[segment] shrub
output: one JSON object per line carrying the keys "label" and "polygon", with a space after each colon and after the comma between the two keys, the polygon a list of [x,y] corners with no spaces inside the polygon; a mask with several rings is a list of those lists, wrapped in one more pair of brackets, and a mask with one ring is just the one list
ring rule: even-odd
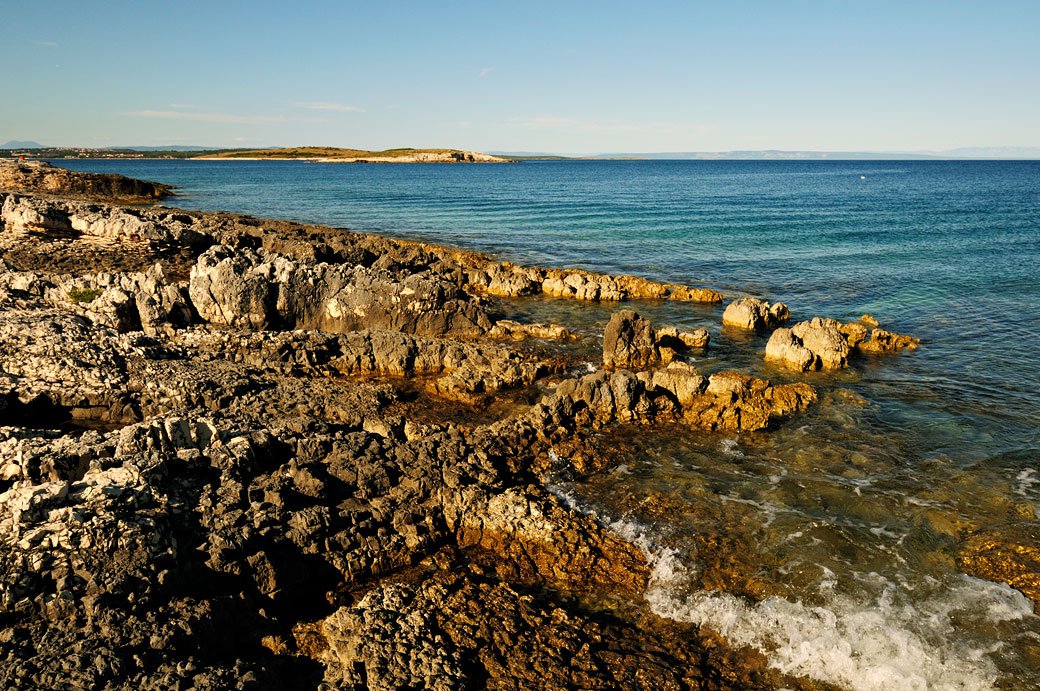
{"label": "shrub", "polygon": [[103,291],[99,289],[89,288],[76,288],[69,291],[68,294],[69,300],[75,303],[87,303],[91,302],[100,295],[101,295]]}

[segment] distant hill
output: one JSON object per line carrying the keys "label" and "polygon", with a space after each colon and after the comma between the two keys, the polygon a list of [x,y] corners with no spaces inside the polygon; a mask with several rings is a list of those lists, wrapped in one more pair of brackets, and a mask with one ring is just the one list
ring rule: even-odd
{"label": "distant hill", "polygon": [[890,153],[886,152],[869,152],[839,151],[835,152],[815,151],[755,150],[746,151],[690,152],[613,153],[597,154],[588,158],[616,159],[621,158],[632,158],[662,160],[803,160],[807,161],[818,160],[904,160],[933,159],[939,157],[932,154],[909,152]]}
{"label": "distant hill", "polygon": [[3,144],[0,144],[0,149],[36,149],[45,148],[44,146],[34,141],[14,140],[10,140]]}

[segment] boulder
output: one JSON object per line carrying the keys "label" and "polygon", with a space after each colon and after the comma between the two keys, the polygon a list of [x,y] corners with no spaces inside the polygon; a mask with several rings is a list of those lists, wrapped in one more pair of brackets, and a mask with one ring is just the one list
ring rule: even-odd
{"label": "boulder", "polygon": [[663,327],[655,331],[655,341],[660,348],[671,348],[675,350],[682,350],[688,348],[703,348],[707,346],[709,341],[709,334],[707,329],[679,330],[675,327]]}
{"label": "boulder", "polygon": [[836,320],[815,317],[811,320],[800,322],[789,329],[783,328],[775,330],[766,345],[765,358],[796,370],[838,369],[847,367],[850,352],[871,353],[884,353],[917,348],[919,339],[874,328],[868,340],[866,327],[860,322],[842,323]]}
{"label": "boulder", "polygon": [[791,329],[785,328],[779,328],[772,333],[765,350],[765,359],[778,362],[799,371],[814,370],[819,369],[819,360],[817,355],[802,345],[801,340],[794,336]]}
{"label": "boulder", "polygon": [[788,307],[783,303],[776,303],[770,306],[770,303],[752,298],[740,298],[729,304],[726,308],[723,315],[723,325],[752,330],[758,330],[777,326],[785,322],[790,316]]}
{"label": "boulder", "polygon": [[674,327],[664,327],[658,330],[654,330],[650,322],[631,310],[622,310],[613,314],[605,330],[603,350],[605,366],[615,368],[645,368],[657,364],[670,362],[682,351],[692,348],[705,348],[709,341],[709,335],[706,329],[697,329],[689,331],[679,330]]}
{"label": "boulder", "polygon": [[631,310],[621,310],[613,314],[604,331],[603,357],[604,365],[608,367],[626,368],[630,367],[645,368],[660,361],[660,353],[656,345],[655,333],[650,322]]}

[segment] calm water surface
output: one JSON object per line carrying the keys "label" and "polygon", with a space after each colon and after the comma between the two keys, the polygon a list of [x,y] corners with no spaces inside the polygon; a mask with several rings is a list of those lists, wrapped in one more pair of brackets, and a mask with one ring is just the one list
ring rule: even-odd
{"label": "calm water surface", "polygon": [[[821,391],[821,404],[771,434],[728,435],[642,430],[630,440],[627,461],[608,476],[578,483],[563,472],[548,481],[561,498],[598,515],[643,545],[658,571],[647,598],[661,615],[714,626],[734,641],[766,649],[775,666],[856,689],[943,689],[1040,688],[1040,621],[1020,593],[963,575],[955,564],[965,536],[986,530],[1036,548],[1040,516],[1040,162],[699,162],[688,161],[552,162],[505,165],[360,165],[289,162],[55,161],[71,169],[116,172],[182,186],[174,205],[305,221],[483,250],[513,261],[635,274],[787,302],[796,321],[818,315],[849,320],[869,312],[890,329],[922,338],[917,352],[855,361],[848,372],[792,376],[762,362],[765,337],[721,330],[721,308],[673,303],[634,305],[657,322],[710,328],[713,345],[696,363],[706,371],[734,368],[784,381],[804,377]],[[764,600],[755,603],[725,592],[703,547],[719,535],[735,541]],[[612,307],[542,299],[506,305],[513,315],[562,321],[580,332],[600,333]]]}

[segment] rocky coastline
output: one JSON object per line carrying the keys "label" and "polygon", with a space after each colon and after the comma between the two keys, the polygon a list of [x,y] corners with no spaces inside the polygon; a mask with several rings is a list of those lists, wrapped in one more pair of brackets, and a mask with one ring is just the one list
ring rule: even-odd
{"label": "rocky coastline", "polygon": [[[573,338],[565,324],[526,324],[495,318],[494,300],[541,295],[610,304],[648,299],[723,303],[723,296],[710,288],[657,283],[649,279],[515,265],[470,252],[281,221],[125,203],[153,203],[170,187],[5,163],[0,166],[0,519],[0,678],[5,688],[164,689],[547,688],[828,689],[822,682],[782,674],[757,649],[731,647],[713,631],[658,618],[641,601],[653,570],[643,547],[555,497],[542,478],[561,463],[577,474],[598,472],[607,462],[592,441],[597,431],[630,424],[763,433],[790,422],[818,400],[811,382],[774,383],[737,372],[701,372],[686,356],[708,346],[708,333],[652,323],[633,310],[617,309],[603,333],[603,360],[591,372],[551,345]],[[916,347],[917,339],[818,317],[784,330],[788,306],[745,300],[725,310],[729,328],[775,329],[765,354],[794,371],[848,366],[850,356]],[[753,576],[735,573],[732,590],[756,597]]]}

